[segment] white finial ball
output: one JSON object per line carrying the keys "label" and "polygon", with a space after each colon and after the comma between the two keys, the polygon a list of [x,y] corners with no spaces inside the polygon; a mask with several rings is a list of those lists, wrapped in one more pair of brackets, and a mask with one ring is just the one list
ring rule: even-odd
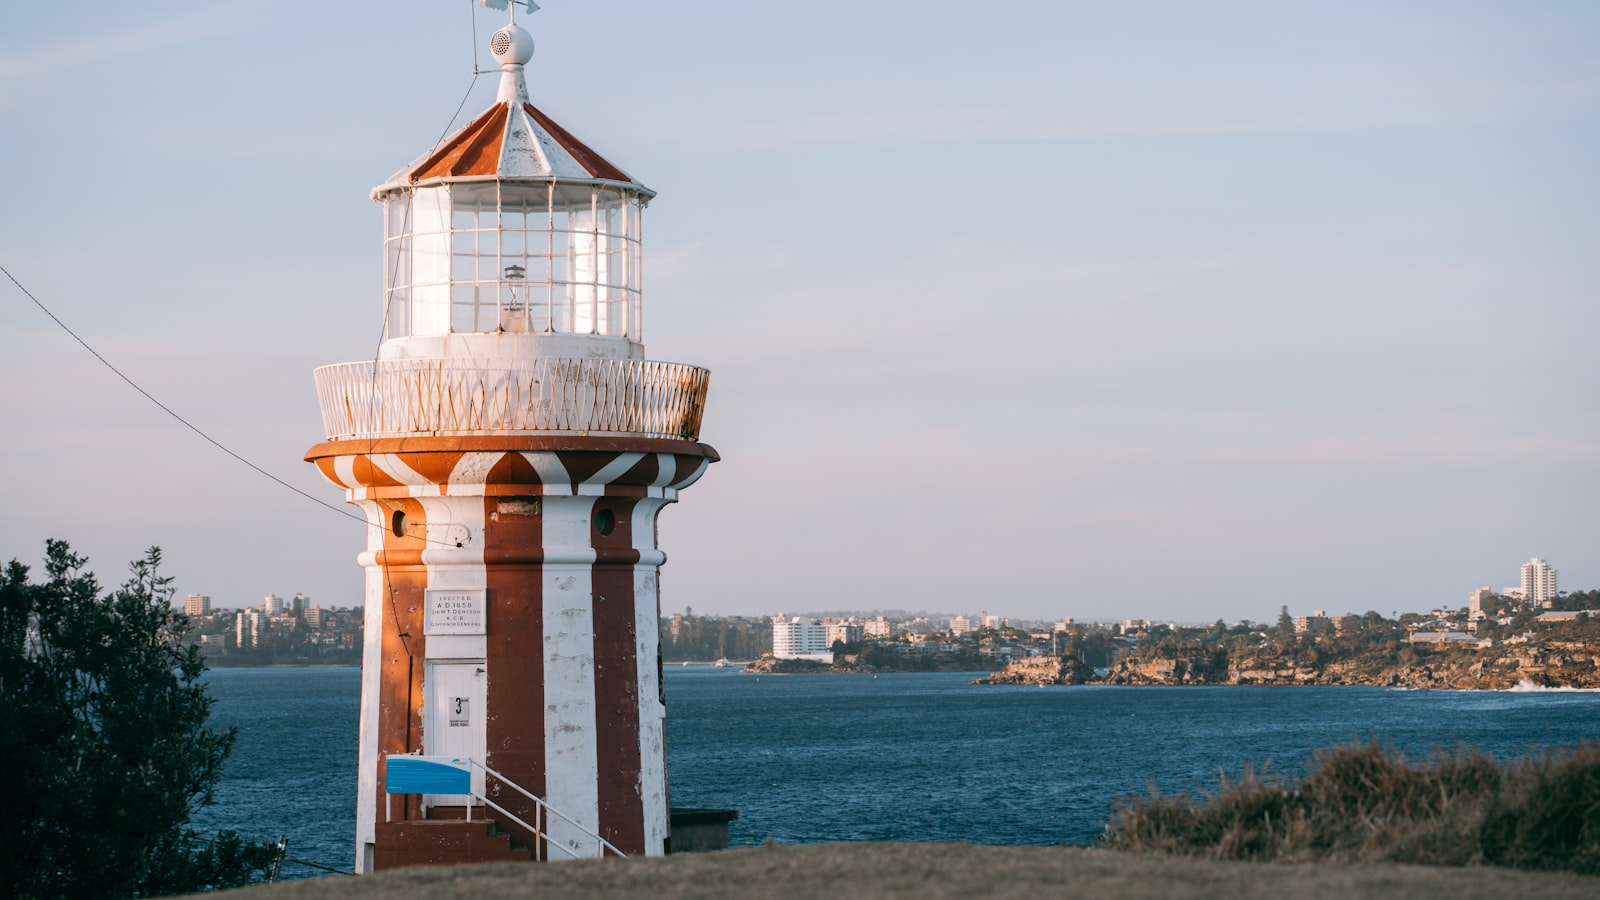
{"label": "white finial ball", "polygon": [[524,65],[532,58],[534,51],[534,42],[530,33],[516,24],[509,24],[494,33],[490,39],[490,49],[496,61],[502,65],[509,64]]}

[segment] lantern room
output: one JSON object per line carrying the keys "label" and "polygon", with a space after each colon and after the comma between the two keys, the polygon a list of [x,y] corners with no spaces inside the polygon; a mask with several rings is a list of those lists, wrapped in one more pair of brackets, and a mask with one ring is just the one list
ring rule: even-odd
{"label": "lantern room", "polygon": [[494,33],[489,46],[503,70],[496,104],[372,192],[384,210],[384,359],[448,356],[561,357],[642,359],[641,212],[654,194],[581,142],[529,102],[523,69],[534,51],[530,34],[514,23]]}

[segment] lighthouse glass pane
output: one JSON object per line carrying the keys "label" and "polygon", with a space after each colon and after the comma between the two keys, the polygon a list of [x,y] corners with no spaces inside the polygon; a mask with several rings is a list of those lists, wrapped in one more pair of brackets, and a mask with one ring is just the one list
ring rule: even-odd
{"label": "lighthouse glass pane", "polygon": [[501,268],[498,264],[498,247],[494,237],[497,226],[497,198],[494,184],[449,185],[450,233],[449,237],[452,253],[450,330],[459,333],[492,331],[497,325],[497,302],[495,294],[499,284]]}
{"label": "lighthouse glass pane", "polygon": [[406,230],[409,219],[409,194],[389,195],[383,202],[384,234],[383,282],[384,288],[384,338],[401,337],[409,334],[409,248]]}
{"label": "lighthouse glass pane", "polygon": [[[578,334],[601,332],[600,317],[596,306],[597,256],[596,250],[597,242],[593,231],[573,231],[569,236],[570,259],[569,272],[569,295],[573,308],[573,331]],[[573,228],[579,228],[592,223],[592,217],[587,213],[573,213]]]}
{"label": "lighthouse glass pane", "polygon": [[444,188],[422,188],[414,193],[412,216],[413,245],[412,274],[412,333],[419,335],[446,334],[450,329],[450,270],[449,195]]}
{"label": "lighthouse glass pane", "polygon": [[389,293],[384,314],[384,338],[395,338],[408,336],[411,332],[410,327],[410,297],[408,288],[399,288]]}
{"label": "lighthouse glass pane", "polygon": [[502,256],[511,258],[502,260],[505,265],[517,264],[524,265],[522,258],[526,255],[528,250],[525,232],[506,228],[501,234],[500,252]]}

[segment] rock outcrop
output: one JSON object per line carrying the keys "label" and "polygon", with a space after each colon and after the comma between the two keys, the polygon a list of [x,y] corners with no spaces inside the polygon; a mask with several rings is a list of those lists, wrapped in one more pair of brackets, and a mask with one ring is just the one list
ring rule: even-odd
{"label": "rock outcrop", "polygon": [[1121,658],[1102,675],[1071,661],[1047,656],[1018,660],[977,683],[1058,685],[1092,683],[1126,685],[1369,685],[1432,689],[1510,689],[1524,683],[1536,686],[1600,689],[1600,645],[1583,642],[1545,642],[1477,649],[1457,648],[1418,649],[1401,659],[1332,657],[1312,663],[1299,662],[1287,656],[1258,653],[1234,657],[1222,651],[1175,658],[1145,657],[1136,651]]}

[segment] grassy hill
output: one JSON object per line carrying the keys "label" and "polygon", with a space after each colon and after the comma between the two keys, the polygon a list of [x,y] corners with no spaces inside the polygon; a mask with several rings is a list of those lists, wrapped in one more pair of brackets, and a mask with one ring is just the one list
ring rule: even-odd
{"label": "grassy hill", "polygon": [[1010,898],[1079,897],[1109,900],[1140,898],[1213,898],[1217,900],[1318,900],[1322,898],[1447,898],[1451,900],[1496,900],[1524,896],[1589,900],[1600,895],[1600,877],[1479,867],[1455,868],[1383,864],[1363,865],[1245,863],[1139,856],[1092,849],[913,843],[852,843],[769,847],[649,859],[410,868],[357,877],[336,877],[256,886],[209,896],[238,900],[403,900],[549,898],[786,900],[855,897],[943,900],[947,898]]}

